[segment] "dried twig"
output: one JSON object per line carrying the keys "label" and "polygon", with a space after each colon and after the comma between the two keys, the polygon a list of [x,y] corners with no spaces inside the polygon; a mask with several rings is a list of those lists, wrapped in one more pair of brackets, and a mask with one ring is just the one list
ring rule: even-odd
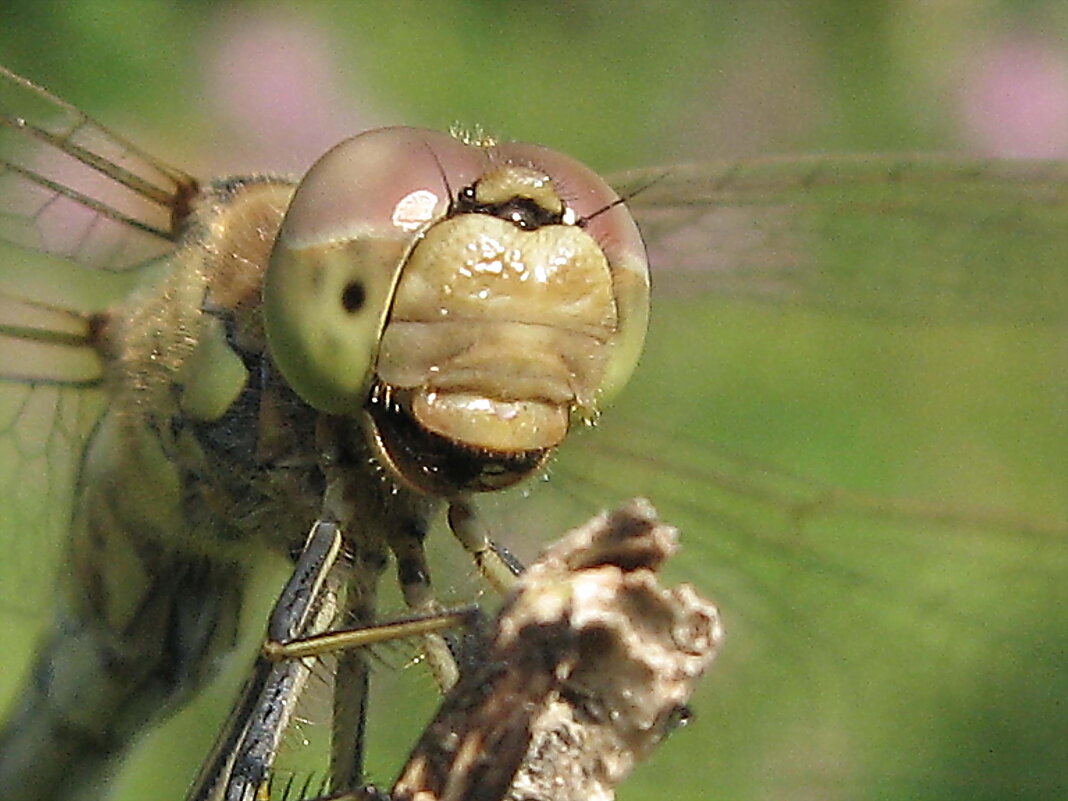
{"label": "dried twig", "polygon": [[660,523],[648,502],[637,500],[614,512],[597,517],[557,542],[521,576],[517,590],[501,611],[484,647],[483,655],[446,697],[389,794],[370,789],[342,797],[355,800],[435,801],[609,801],[622,780],[686,714],[686,703],[723,637],[717,609],[687,585],[665,590],[655,572],[676,549],[677,531]]}

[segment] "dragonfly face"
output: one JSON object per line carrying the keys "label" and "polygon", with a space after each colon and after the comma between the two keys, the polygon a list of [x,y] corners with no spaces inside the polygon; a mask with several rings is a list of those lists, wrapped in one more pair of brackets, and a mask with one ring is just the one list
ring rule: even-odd
{"label": "dragonfly face", "polygon": [[[650,347],[634,382],[581,449],[562,453],[551,485],[579,500],[581,520],[599,503],[646,492],[683,528],[691,572],[718,595],[729,635],[721,667],[731,679],[711,686],[684,738],[700,743],[650,784],[668,796],[734,767],[747,781],[737,795],[783,795],[812,787],[860,798],[891,786],[904,796],[1011,784],[1029,770],[1050,788],[1064,776],[1046,755],[1062,725],[1044,701],[1062,687],[1068,523],[1058,491],[1023,492],[1063,479],[1063,432],[1063,353],[1055,344],[1068,310],[1064,169],[1056,164],[821,158],[637,171],[611,181],[623,197],[652,183],[629,202],[649,245],[655,288]],[[144,380],[149,365],[166,377],[190,339],[142,337],[132,392],[103,391],[108,403],[82,470],[107,468],[103,443],[123,437],[126,468],[109,495],[132,506],[144,532],[168,528],[171,518],[197,513],[197,554],[205,539],[233,546],[219,572],[199,563],[126,559],[122,574],[105,572],[98,543],[85,580],[114,575],[103,611],[127,609],[139,586],[167,608],[177,592],[209,599],[179,621],[207,655],[227,642],[244,568],[236,527],[270,532],[286,548],[322,509],[332,466],[365,463],[375,454],[412,484],[425,487],[427,470],[406,465],[406,441],[373,418],[361,427],[316,424],[331,407],[337,373],[298,350],[281,376],[248,365],[233,346],[276,336],[242,297],[248,286],[193,285],[154,276],[155,304],[138,295],[111,317],[93,316],[97,286],[76,288],[64,269],[72,264],[94,277],[171,251],[170,226],[197,202],[226,209],[236,191],[261,192],[267,212],[246,228],[266,263],[294,186],[288,182],[221,182],[200,192],[191,178],[146,158],[72,110],[48,101],[48,127],[62,142],[22,137],[2,153],[31,153],[34,170],[50,162],[37,156],[83,146],[145,179],[105,210],[12,171],[1,176],[5,239],[57,257],[30,270],[24,257],[3,262],[4,297],[46,301],[17,307],[0,352],[16,409],[5,432],[63,431],[49,393],[102,392],[99,342],[123,337],[108,326],[151,307],[149,330],[183,331],[183,309],[204,317],[209,369],[189,367],[190,381]],[[821,485],[715,450],[715,439],[743,415],[736,406],[764,408],[751,385],[722,387],[733,348],[773,376],[766,383],[803,406],[793,417],[769,412],[755,429],[770,441],[778,429],[832,416],[848,421],[845,446],[818,461],[843,463],[840,479],[894,494],[892,464],[914,462],[948,494],[961,462],[993,476],[983,489],[961,488],[955,502],[912,503]],[[420,492],[342,494],[343,507],[363,509],[359,531],[397,531],[430,514]],[[941,387],[957,381],[959,412],[897,427],[881,401],[934,405],[934,391],[909,383],[908,361],[925,362]],[[432,163],[427,184],[437,203],[493,207],[498,189],[442,174]],[[1016,437],[1028,443],[1034,472],[1014,470],[992,406],[1018,407]],[[288,259],[353,237],[299,226]],[[130,437],[131,409],[165,403],[178,412]],[[363,541],[365,572],[376,575],[393,544]],[[818,344],[830,367],[790,366],[792,357]],[[847,313],[845,324],[824,330],[807,315],[814,309]],[[341,311],[367,292],[346,293],[347,276],[330,274]],[[741,309],[708,301],[711,289],[761,302]],[[425,410],[400,376],[388,400]],[[422,226],[427,218],[415,196],[396,220]],[[73,178],[78,165],[49,176],[58,186],[96,186]],[[392,346],[376,358],[381,367],[400,373],[407,358],[391,361]],[[833,356],[845,339],[858,342],[864,357]],[[766,301],[794,326],[780,329],[760,308]],[[977,374],[1013,391],[984,396]],[[373,607],[373,585],[354,590],[364,611]],[[994,368],[1001,351],[1016,355],[1016,370]],[[150,475],[158,491],[143,506],[137,500]],[[522,187],[532,181],[522,172],[495,181]],[[60,227],[57,211],[66,204],[77,223]],[[990,333],[993,327],[1019,337],[1016,348]],[[538,505],[537,526],[559,528]],[[401,573],[418,575],[423,566],[409,559]],[[168,575],[166,587],[137,577]],[[451,407],[476,413],[462,396]],[[410,451],[425,454],[426,433]],[[7,460],[23,466],[23,448]],[[213,633],[193,623],[214,620]]]}
{"label": "dragonfly face", "polygon": [[[275,361],[298,394],[322,412],[363,416],[378,461],[416,489],[438,495],[502,488],[526,476],[563,440],[572,418],[593,419],[602,396],[613,393],[634,369],[647,321],[648,283],[643,247],[633,222],[606,184],[581,165],[545,149],[521,145],[467,145],[442,134],[412,129],[385,129],[364,134],[338,146],[314,166],[297,191],[276,244],[264,285],[265,324]],[[449,186],[463,187],[456,197],[449,197]]]}

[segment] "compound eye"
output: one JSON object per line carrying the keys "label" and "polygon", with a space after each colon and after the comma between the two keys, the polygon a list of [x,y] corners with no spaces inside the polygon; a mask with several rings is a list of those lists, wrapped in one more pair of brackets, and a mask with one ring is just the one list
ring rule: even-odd
{"label": "compound eye", "polygon": [[372,379],[379,341],[400,271],[414,238],[449,209],[448,188],[472,184],[486,167],[484,153],[441,133],[412,128],[387,128],[370,131],[340,143],[313,166],[296,189],[271,255],[264,286],[265,327],[272,356],[290,386],[303,400],[321,411],[339,414],[353,412],[364,404]]}

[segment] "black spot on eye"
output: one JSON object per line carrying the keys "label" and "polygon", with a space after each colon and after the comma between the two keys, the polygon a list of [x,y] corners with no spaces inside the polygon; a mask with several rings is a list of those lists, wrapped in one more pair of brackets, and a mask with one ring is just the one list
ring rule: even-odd
{"label": "black spot on eye", "polygon": [[343,291],[341,300],[344,310],[350,314],[360,311],[363,307],[366,301],[366,295],[364,287],[362,283],[357,281],[352,281],[346,285]]}

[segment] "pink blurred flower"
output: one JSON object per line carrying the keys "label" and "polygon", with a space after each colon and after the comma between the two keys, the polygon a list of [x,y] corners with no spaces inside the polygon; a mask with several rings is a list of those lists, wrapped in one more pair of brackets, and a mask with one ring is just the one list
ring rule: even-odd
{"label": "pink blurred flower", "polygon": [[986,155],[1040,158],[1056,158],[1068,154],[1068,56],[1063,45],[1034,34],[1015,34],[989,44],[970,61],[962,86],[960,107],[965,138],[978,150]]}
{"label": "pink blurred flower", "polygon": [[[340,41],[310,21],[287,12],[259,9],[224,14],[214,27],[215,34],[204,44],[203,82],[209,103],[215,108],[224,136],[236,145],[238,165],[253,169],[300,173],[338,141],[380,123],[368,100],[360,100],[360,87],[340,57]],[[232,172],[235,165],[232,150],[224,167]],[[347,40],[344,47],[352,47],[352,40]]]}

